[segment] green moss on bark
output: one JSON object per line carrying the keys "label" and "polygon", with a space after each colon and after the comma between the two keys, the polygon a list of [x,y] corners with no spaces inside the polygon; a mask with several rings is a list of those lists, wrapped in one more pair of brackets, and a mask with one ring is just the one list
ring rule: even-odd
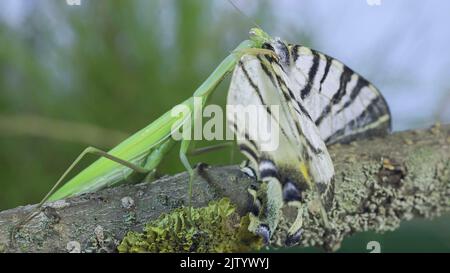
{"label": "green moss on bark", "polygon": [[191,208],[191,217],[189,217],[189,208],[185,207],[176,209],[170,213],[161,215],[158,219],[150,222],[144,228],[143,233],[133,232],[129,232],[118,247],[118,251],[123,253],[130,252],[198,252],[202,253],[207,252],[242,252],[256,250],[260,249],[263,245],[262,239],[254,235],[248,231],[249,220],[248,216],[241,217],[236,213],[236,208],[226,197],[218,201],[211,201],[207,207]]}

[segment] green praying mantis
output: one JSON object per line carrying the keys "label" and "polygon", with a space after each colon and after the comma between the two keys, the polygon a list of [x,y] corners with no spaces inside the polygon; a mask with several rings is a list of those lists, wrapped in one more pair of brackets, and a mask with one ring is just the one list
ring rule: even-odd
{"label": "green praying mantis", "polygon": [[[272,38],[260,28],[252,28],[248,39],[239,44],[219,65],[212,73],[197,89],[191,97],[180,104],[192,110],[187,114],[180,113],[177,117],[168,111],[156,120],[126,139],[108,152],[92,147],[87,147],[73,162],[38,205],[38,210],[42,209],[45,202],[58,200],[86,193],[94,192],[104,188],[126,182],[139,174],[143,177],[150,175],[155,171],[165,155],[169,152],[176,142],[172,135],[176,130],[180,130],[189,121],[191,125],[201,113],[194,110],[194,98],[201,102],[201,107],[206,104],[210,95],[227,75],[233,71],[240,57],[244,54],[256,54],[261,53],[272,54],[271,51],[261,48],[263,44]],[[191,139],[181,139],[181,144],[179,152],[179,158],[189,174],[189,204],[192,191],[192,183],[194,170],[188,159],[188,155]],[[65,183],[67,177],[73,169],[85,156],[91,154],[101,157],[81,171]],[[37,210],[24,219],[17,227],[24,225],[40,212]]]}
{"label": "green praying mantis", "polygon": [[[152,177],[162,160],[171,149],[176,141],[181,141],[179,157],[189,175],[188,196],[188,211],[191,212],[192,189],[194,170],[188,158],[191,141],[191,131],[195,132],[209,98],[221,81],[233,71],[227,101],[227,122],[236,138],[239,149],[247,159],[242,170],[261,183],[247,191],[253,197],[248,230],[263,237],[264,242],[268,244],[282,216],[282,208],[286,205],[297,208],[297,216],[287,232],[286,245],[296,245],[301,237],[304,206],[303,190],[309,190],[321,205],[321,216],[324,226],[328,226],[326,206],[330,208],[334,197],[334,167],[326,146],[338,142],[344,143],[360,138],[389,133],[391,126],[391,117],[388,105],[379,90],[363,77],[341,62],[334,58],[304,46],[287,43],[279,38],[272,38],[260,28],[251,28],[249,39],[244,41],[232,51],[200,86],[191,97],[124,141],[108,152],[92,147],[86,148],[61,176],[51,190],[38,205],[38,209],[25,218],[17,227],[21,227],[40,212],[44,203],[95,191],[121,183],[142,181]],[[101,157],[62,185],[73,168],[89,153]],[[229,111],[228,106],[259,106],[262,112],[249,115],[244,111]],[[269,125],[270,131],[266,131],[259,126],[255,127],[250,124]],[[264,136],[270,145],[266,147],[264,139],[258,136]],[[188,110],[173,111],[176,107]],[[273,109],[268,106],[280,106]]]}

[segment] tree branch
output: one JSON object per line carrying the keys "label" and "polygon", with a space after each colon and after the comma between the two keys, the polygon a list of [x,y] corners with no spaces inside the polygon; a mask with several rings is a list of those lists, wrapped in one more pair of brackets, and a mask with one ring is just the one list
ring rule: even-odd
{"label": "tree branch", "polygon": [[[354,142],[348,145],[336,145],[330,148],[336,171],[335,186],[335,203],[328,213],[329,227],[325,229],[321,223],[317,208],[312,201],[304,215],[304,230],[300,244],[304,246],[319,246],[329,250],[336,250],[344,237],[356,232],[371,230],[382,232],[397,229],[401,221],[419,217],[433,218],[450,209],[450,125],[445,126],[435,126],[429,130],[401,132],[382,138]],[[20,207],[0,212],[0,252],[66,252],[115,251],[119,242],[129,230],[140,231],[145,223],[186,203],[187,184],[188,178],[186,172],[172,176],[164,177],[150,184],[126,185],[47,204],[47,208],[23,228],[16,236],[16,244],[10,243],[10,232],[13,226],[35,208],[35,205]],[[253,181],[241,173],[236,166],[201,168],[202,176],[197,175],[194,184],[193,207],[207,206],[208,202],[226,196],[236,205],[241,216],[246,213],[248,201],[247,188]],[[294,215],[293,209],[285,208],[285,215],[273,237],[272,244],[281,244],[284,240],[287,228]]]}

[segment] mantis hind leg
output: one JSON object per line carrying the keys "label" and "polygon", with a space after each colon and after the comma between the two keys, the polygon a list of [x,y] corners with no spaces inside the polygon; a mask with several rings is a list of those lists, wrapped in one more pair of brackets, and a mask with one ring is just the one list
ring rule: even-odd
{"label": "mantis hind leg", "polygon": [[[182,142],[180,152],[180,159],[190,176],[189,189],[190,189],[189,193],[190,197],[192,193],[192,188],[193,176],[195,172],[191,166],[192,166],[187,157],[190,156],[195,156],[207,153],[226,148],[231,148],[234,144],[233,142],[226,142],[199,148],[194,148],[195,142],[191,145],[190,141],[185,140],[183,145],[183,140]],[[233,158],[233,149],[230,149],[230,162]],[[201,177],[205,170],[202,168],[202,172],[198,172]],[[201,167],[202,166],[208,165],[202,163]],[[207,177],[203,177],[207,180]]]}
{"label": "mantis hind leg", "polygon": [[187,156],[189,150],[189,146],[191,142],[192,141],[183,139],[181,143],[180,151],[179,156],[182,163],[189,175],[188,194],[188,201],[189,207],[191,207],[192,197],[192,187],[193,181],[194,171],[191,164],[190,163]]}
{"label": "mantis hind leg", "polygon": [[124,166],[129,168],[136,172],[143,174],[146,174],[152,170],[150,170],[138,165],[110,154],[104,151],[94,147],[87,147],[74,161],[58,180],[52,188],[42,200],[39,204],[39,207],[43,205],[59,187],[67,176],[72,170],[72,169],[78,165],[78,164],[85,156],[90,154],[105,158]]}
{"label": "mantis hind leg", "polygon": [[94,147],[87,147],[73,162],[65,172],[60,177],[52,188],[40,202],[37,206],[36,210],[31,212],[12,229],[10,236],[10,240],[14,245],[15,239],[15,235],[20,229],[22,227],[40,213],[44,204],[56,191],[68,175],[86,155],[92,154],[101,157],[103,157],[129,168],[139,173],[146,174],[150,172],[151,170],[145,168],[107,153],[107,152]]}
{"label": "mantis hind leg", "polygon": [[229,147],[233,145],[233,142],[222,143],[215,145],[200,148],[194,149],[196,148],[190,148],[191,142],[190,140],[182,140],[179,154],[180,160],[187,171],[189,175],[188,194],[188,204],[190,208],[192,204],[192,200],[193,184],[195,172],[193,166],[189,161],[188,156],[194,156],[205,153]]}

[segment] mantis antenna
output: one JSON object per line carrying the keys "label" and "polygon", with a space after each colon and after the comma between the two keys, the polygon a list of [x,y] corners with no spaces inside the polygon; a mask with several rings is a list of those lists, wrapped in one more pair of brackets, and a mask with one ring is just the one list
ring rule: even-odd
{"label": "mantis antenna", "polygon": [[228,0],[228,1],[233,7],[236,11],[249,21],[256,27],[260,29],[262,29],[256,22],[255,20],[254,20],[248,15],[241,10],[233,1],[234,0]]}

